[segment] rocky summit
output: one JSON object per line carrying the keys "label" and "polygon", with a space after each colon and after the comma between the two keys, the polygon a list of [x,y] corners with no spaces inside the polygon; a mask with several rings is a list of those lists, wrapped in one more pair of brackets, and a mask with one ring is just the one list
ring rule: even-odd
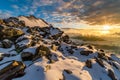
{"label": "rocky summit", "polygon": [[59,29],[54,27],[50,24],[41,19],[37,18],[33,16],[21,16],[17,17],[12,17],[5,19],[0,19],[0,80],[120,80],[120,58],[119,58],[114,54],[106,53],[103,49],[102,51],[93,47],[92,45],[83,45],[81,46],[70,40],[69,36]]}

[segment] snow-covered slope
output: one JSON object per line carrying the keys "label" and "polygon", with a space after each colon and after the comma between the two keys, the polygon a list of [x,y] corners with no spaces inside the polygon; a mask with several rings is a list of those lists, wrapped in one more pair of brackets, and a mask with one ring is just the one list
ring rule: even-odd
{"label": "snow-covered slope", "polygon": [[[17,28],[9,26],[1,26],[0,30],[1,30],[0,36],[1,35],[0,47],[0,80],[120,80],[120,60],[116,55],[109,53],[109,54],[103,51],[105,50],[99,50],[94,48],[94,46],[90,45],[83,45],[85,46],[76,45],[76,43],[71,41],[68,36],[63,33],[60,29],[52,27],[53,26],[47,27],[35,27],[37,26],[31,27],[25,27],[27,26],[21,27],[17,27]],[[4,31],[5,31],[7,27],[7,33],[12,34],[12,33],[17,35],[16,36],[12,35],[11,34],[8,38]],[[14,65],[10,65],[13,60],[15,61],[19,61],[18,63],[14,62]],[[8,30],[13,30],[11,29],[16,29],[12,32]],[[25,34],[16,33],[18,31]],[[23,63],[24,64],[20,64],[19,62]],[[10,67],[14,66],[13,67],[13,68]],[[25,65],[26,67],[23,66]]]}
{"label": "snow-covered slope", "polygon": [[48,25],[48,23],[44,21],[45,20],[38,18],[33,17],[35,16],[26,16],[28,17],[24,16],[19,16],[18,19],[24,21],[26,26],[34,27],[34,26],[47,27]]}

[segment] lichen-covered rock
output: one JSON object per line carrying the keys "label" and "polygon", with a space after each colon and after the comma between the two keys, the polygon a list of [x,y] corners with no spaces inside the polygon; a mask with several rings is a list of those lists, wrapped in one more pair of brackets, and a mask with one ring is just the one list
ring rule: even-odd
{"label": "lichen-covered rock", "polygon": [[50,55],[51,56],[50,52],[51,53],[50,49],[47,47],[43,45],[40,45],[36,50],[36,54],[34,55],[42,57],[43,56],[44,56],[49,59]]}
{"label": "lichen-covered rock", "polygon": [[3,29],[0,33],[1,39],[0,37],[1,40],[5,39],[9,39],[14,41],[15,40],[20,36],[24,34],[24,32],[22,30],[14,28],[7,28]]}
{"label": "lichen-covered rock", "polygon": [[4,39],[2,42],[3,49],[4,48],[8,48],[12,47],[12,41],[8,40],[9,39]]}

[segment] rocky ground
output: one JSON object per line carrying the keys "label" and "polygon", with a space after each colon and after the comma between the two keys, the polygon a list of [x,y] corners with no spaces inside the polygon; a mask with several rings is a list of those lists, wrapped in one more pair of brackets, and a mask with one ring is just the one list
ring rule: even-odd
{"label": "rocky ground", "polygon": [[[120,59],[113,54],[109,54],[102,50],[95,49],[94,46],[90,45],[82,45],[78,46],[75,42],[73,42],[70,40],[68,35],[64,34],[64,32],[59,29],[54,27],[43,20],[33,17],[35,16],[30,16],[28,17],[22,16],[22,19],[19,19],[19,17],[11,17],[7,19],[0,19],[0,80],[120,80]],[[30,23],[34,23],[35,24],[31,26],[27,24],[29,19],[31,20]],[[41,23],[42,27],[38,25],[40,25]]]}

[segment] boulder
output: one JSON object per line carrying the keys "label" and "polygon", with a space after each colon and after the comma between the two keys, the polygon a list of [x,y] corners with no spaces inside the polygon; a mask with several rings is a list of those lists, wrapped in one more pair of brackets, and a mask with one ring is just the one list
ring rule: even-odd
{"label": "boulder", "polygon": [[4,39],[2,42],[3,48],[11,48],[12,46],[12,41],[8,40],[9,39]]}
{"label": "boulder", "polygon": [[21,55],[22,60],[25,61],[29,61],[33,60],[34,55],[32,53],[28,52],[22,52]]}
{"label": "boulder", "polygon": [[7,61],[9,62],[5,62],[5,64],[1,64],[6,66],[3,67],[3,65],[1,69],[0,72],[0,79],[3,80],[11,80],[16,77],[21,76],[22,76],[26,73],[24,72],[25,66],[25,64],[21,63],[23,62],[17,61]]}
{"label": "boulder", "polygon": [[36,50],[35,56],[36,54],[36,56],[40,56],[40,57],[44,56],[49,59],[51,55],[50,53],[51,53],[50,49],[47,47],[43,45],[40,45]]}

